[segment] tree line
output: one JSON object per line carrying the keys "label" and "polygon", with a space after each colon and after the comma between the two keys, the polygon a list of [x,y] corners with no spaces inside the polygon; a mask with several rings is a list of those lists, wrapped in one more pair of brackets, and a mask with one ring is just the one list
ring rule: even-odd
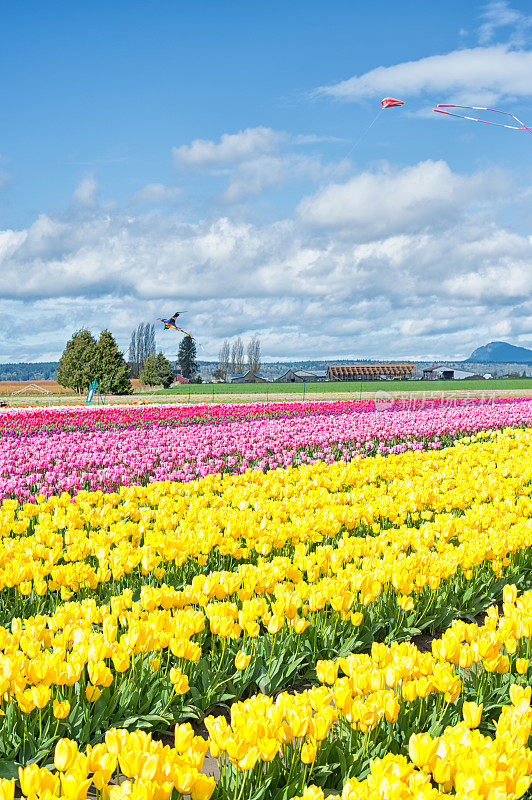
{"label": "tree line", "polygon": [[[174,365],[160,351],[156,355],[155,325],[141,322],[131,333],[127,363],[109,329],[102,331],[98,340],[85,328],[76,331],[68,342],[59,362],[57,373],[58,382],[80,394],[85,392],[93,381],[97,381],[101,392],[118,395],[129,394],[133,391],[130,378],[139,378],[142,384],[151,386],[160,385],[167,388],[172,384],[176,373]],[[253,375],[259,373],[261,365],[261,344],[257,337],[252,338],[245,349],[240,335],[232,343],[225,338],[219,353],[219,363],[213,377],[226,382],[229,376],[245,373],[245,351],[247,358],[247,368]],[[177,360],[180,374],[191,382],[202,382],[198,370],[196,344],[188,334],[180,342]]]}
{"label": "tree line", "polygon": [[[97,381],[100,391],[107,394],[122,395],[130,394],[133,390],[130,377],[139,377],[142,384],[151,386],[160,385],[168,389],[175,377],[175,367],[160,351],[156,356],[155,327],[151,323],[140,323],[131,334],[129,350],[129,362],[125,361],[124,357],[110,331],[106,330],[101,332],[98,340],[85,328],[76,331],[68,342],[57,367],[57,379],[60,384],[81,394],[86,392],[93,381]],[[181,341],[178,356],[178,363],[183,377],[194,380],[197,374],[196,347],[194,340],[189,335]]]}

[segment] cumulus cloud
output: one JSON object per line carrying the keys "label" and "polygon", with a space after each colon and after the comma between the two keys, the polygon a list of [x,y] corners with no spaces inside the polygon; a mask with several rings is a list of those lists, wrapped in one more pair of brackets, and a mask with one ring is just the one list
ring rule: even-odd
{"label": "cumulus cloud", "polygon": [[517,10],[512,8],[505,0],[495,0],[495,2],[489,2],[481,14],[481,18],[484,20],[478,31],[478,35],[480,43],[486,43],[491,42],[497,32],[501,29],[511,28],[509,40],[512,44],[522,46],[526,39],[527,30],[532,26],[532,16],[528,16]]}
{"label": "cumulus cloud", "polygon": [[346,164],[325,165],[318,157],[302,156],[291,153],[277,155],[262,155],[244,162],[238,166],[231,176],[228,186],[223,195],[223,199],[227,202],[237,202],[248,196],[259,194],[273,187],[279,188],[290,182],[307,181],[314,182],[343,172]]}
{"label": "cumulus cloud", "polygon": [[[26,229],[0,231],[0,308],[6,321],[19,315],[27,326],[12,344],[0,325],[0,344],[5,356],[24,357],[23,353],[59,355],[73,330],[83,324],[97,331],[109,326],[125,349],[135,320],[154,319],[177,300],[187,303],[187,323],[205,347],[206,357],[216,357],[221,339],[239,334],[245,338],[256,332],[262,340],[264,353],[269,357],[380,358],[463,355],[494,337],[494,325],[507,322],[515,341],[524,342],[532,332],[531,238],[497,224],[493,207],[485,199],[507,199],[505,175],[491,171],[468,175],[455,174],[445,162],[426,162],[402,169],[385,165],[343,183],[333,183],[302,202],[296,215],[263,224],[239,221],[223,215],[189,224],[177,210],[127,213],[99,206],[71,208],[63,215],[42,214]],[[175,357],[175,340],[159,335],[158,345]],[[46,345],[33,331],[41,325],[46,332]]]}
{"label": "cumulus cloud", "polygon": [[532,95],[532,84],[529,79],[532,69],[532,51],[523,49],[512,49],[509,44],[488,46],[456,50],[446,54],[431,56],[386,67],[382,66],[332,85],[319,87],[314,93],[319,96],[326,96],[345,101],[357,101],[387,94],[410,97],[430,92],[435,96],[434,101],[439,102],[438,94],[446,98],[450,95],[458,95],[463,100],[470,95],[491,97],[493,101],[503,96],[519,96],[528,97]]}
{"label": "cumulus cloud", "polygon": [[98,197],[98,184],[93,176],[87,176],[83,178],[74,191],[71,198],[73,205],[84,207],[90,207],[96,205]]}
{"label": "cumulus cloud", "polygon": [[453,172],[445,161],[428,161],[400,169],[387,166],[376,172],[365,172],[355,176],[346,182],[330,184],[316,194],[301,201],[298,212],[303,222],[316,227],[349,228],[353,236],[368,238],[399,232],[418,230],[428,225],[436,226],[446,224],[459,216],[463,207],[475,203],[484,203],[489,197],[498,196],[508,188],[507,176],[497,170],[491,170],[464,177]]}
{"label": "cumulus cloud", "polygon": [[186,166],[198,169],[207,169],[216,174],[227,175],[227,185],[220,198],[226,204],[239,203],[246,198],[292,183],[304,181],[312,183],[327,178],[342,176],[350,165],[346,160],[336,164],[324,163],[319,155],[297,152],[297,147],[318,144],[324,142],[343,142],[340,138],[313,134],[292,135],[269,128],[249,128],[237,134],[224,134],[218,143],[211,140],[195,140],[191,144],[172,149],[175,166]]}
{"label": "cumulus cloud", "polygon": [[184,165],[198,167],[210,167],[238,163],[251,158],[260,153],[268,153],[277,150],[280,144],[288,139],[287,134],[265,127],[260,126],[253,128],[248,128],[235,134],[223,134],[219,142],[208,140],[196,139],[191,144],[173,148],[172,153],[174,162],[177,166]]}
{"label": "cumulus cloud", "polygon": [[159,183],[152,183],[147,185],[135,193],[132,198],[133,202],[144,203],[156,203],[154,204],[172,202],[176,198],[180,191],[177,187],[172,187]]}

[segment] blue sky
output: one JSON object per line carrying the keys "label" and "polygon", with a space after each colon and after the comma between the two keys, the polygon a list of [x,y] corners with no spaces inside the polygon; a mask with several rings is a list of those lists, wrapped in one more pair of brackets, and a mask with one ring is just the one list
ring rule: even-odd
{"label": "blue sky", "polygon": [[[133,326],[184,306],[189,327],[214,359],[224,337],[259,335],[265,358],[461,357],[492,338],[532,344],[530,135],[441,117],[430,110],[436,102],[460,102],[506,108],[531,123],[532,18],[525,3],[327,2],[153,2],[1,3],[0,66],[3,74],[0,160],[0,360],[56,359],[76,327],[110,328],[125,349]],[[384,111],[367,134],[358,141],[387,93],[405,99],[404,109]],[[169,356],[176,351],[176,341],[160,333],[157,342]]]}

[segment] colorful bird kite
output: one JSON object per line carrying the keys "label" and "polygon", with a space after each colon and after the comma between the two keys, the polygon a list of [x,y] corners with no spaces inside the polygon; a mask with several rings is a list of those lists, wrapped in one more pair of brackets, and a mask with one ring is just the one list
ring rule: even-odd
{"label": "colorful bird kite", "polygon": [[167,330],[171,328],[178,329],[176,325],[176,319],[185,312],[176,312],[172,317],[167,319],[160,318],[156,321],[160,321],[164,323],[164,329]]}
{"label": "colorful bird kite", "polygon": [[[519,120],[516,116],[508,112],[485,107],[478,107],[449,104],[439,104],[432,110],[435,112],[461,118],[471,121],[484,123],[515,130],[526,130],[532,134],[532,129]],[[518,125],[511,125],[478,118],[454,112],[443,110],[448,108],[481,111],[488,112],[492,112],[504,115],[511,118],[516,121]]]}
{"label": "colorful bird kite", "polygon": [[188,332],[182,329],[176,325],[176,320],[183,312],[176,312],[173,316],[167,319],[165,318],[159,318],[156,320],[164,323],[164,330],[174,329],[188,336],[197,344],[203,349],[204,349],[202,345]]}

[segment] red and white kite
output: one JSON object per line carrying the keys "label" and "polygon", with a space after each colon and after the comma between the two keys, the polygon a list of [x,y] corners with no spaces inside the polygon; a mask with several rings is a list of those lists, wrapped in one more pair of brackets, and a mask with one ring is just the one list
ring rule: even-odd
{"label": "red and white kite", "polygon": [[[465,119],[515,130],[526,130],[532,134],[532,129],[528,127],[515,116],[511,113],[485,107],[478,107],[447,104],[439,104],[432,110],[436,112]],[[449,108],[491,112],[501,114],[509,117],[516,121],[519,125],[510,125],[473,117],[463,114],[444,110]]]}
{"label": "red and white kite", "polygon": [[381,102],[382,109],[393,107],[398,107],[403,105],[405,102],[391,97],[385,97]]}

